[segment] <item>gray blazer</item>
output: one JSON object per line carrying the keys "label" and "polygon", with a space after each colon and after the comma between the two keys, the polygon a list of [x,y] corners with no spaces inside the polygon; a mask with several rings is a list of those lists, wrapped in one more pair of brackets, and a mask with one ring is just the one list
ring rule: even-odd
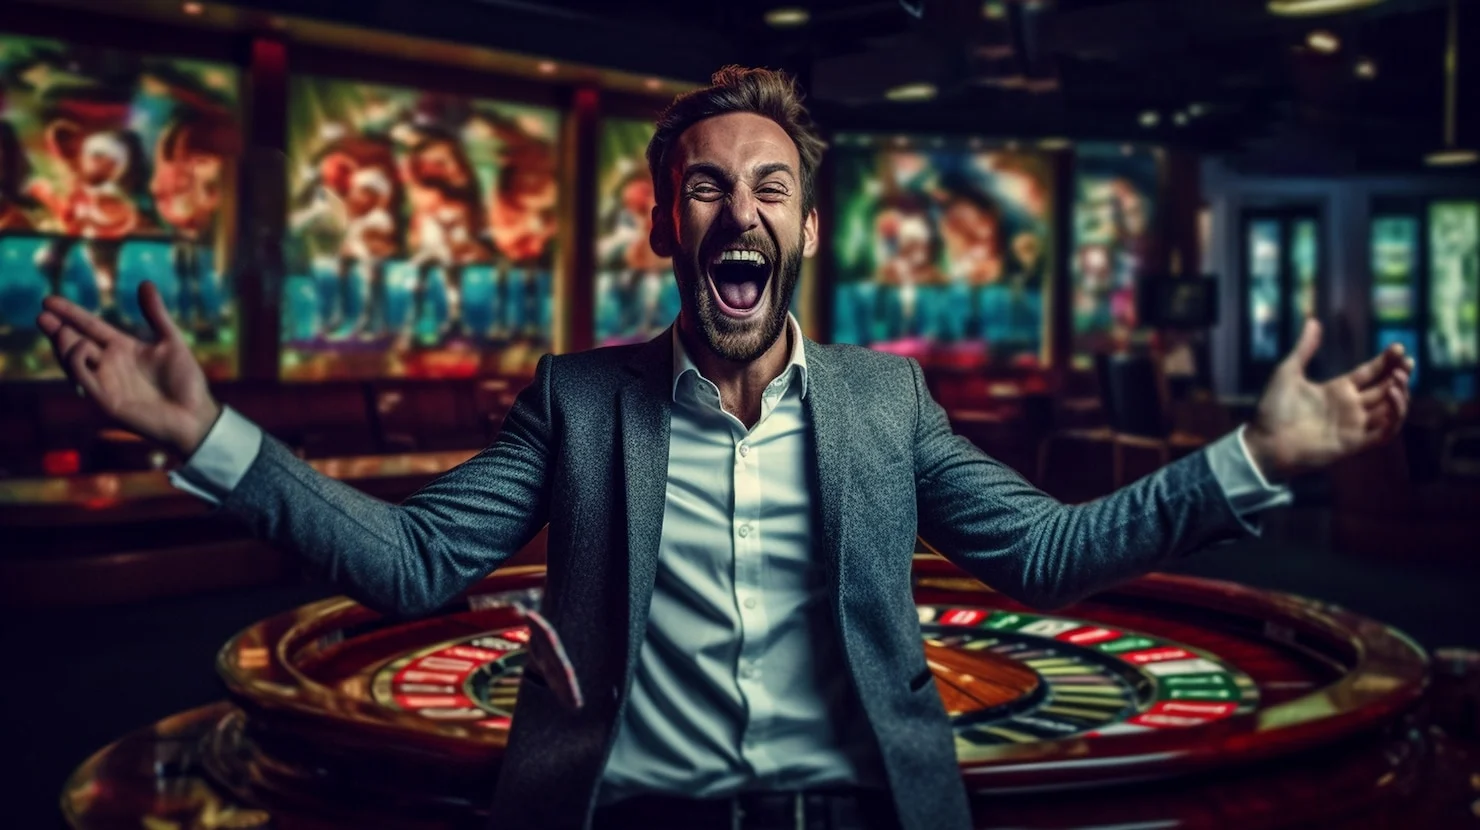
{"label": "gray blazer", "polygon": [[[272,542],[300,553],[321,572],[373,608],[404,616],[430,612],[494,569],[548,523],[548,575],[542,610],[564,641],[588,703],[581,712],[568,713],[534,675],[524,685],[492,808],[498,828],[575,828],[588,825],[647,625],[664,512],[671,397],[670,333],[644,344],[542,358],[492,446],[394,506],[318,474],[269,437],[249,470],[222,505]],[[1182,554],[1245,533],[1202,454],[1191,455],[1104,499],[1076,506],[1061,505],[951,431],[945,413],[929,396],[918,363],[860,348],[805,342],[810,388],[805,402],[813,422],[817,553],[826,563],[845,662],[878,745],[903,828],[967,828],[968,807],[945,711],[926,666],[909,574],[917,533],[978,579],[1034,607],[1060,606]]]}

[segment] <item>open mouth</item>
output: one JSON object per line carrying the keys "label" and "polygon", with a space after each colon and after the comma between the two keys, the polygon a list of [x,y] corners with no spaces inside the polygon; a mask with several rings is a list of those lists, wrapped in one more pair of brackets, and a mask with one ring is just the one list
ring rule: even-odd
{"label": "open mouth", "polygon": [[771,263],[767,256],[758,251],[746,249],[730,249],[722,251],[711,261],[708,271],[709,281],[718,304],[723,312],[732,317],[745,317],[754,312],[760,305],[771,274]]}

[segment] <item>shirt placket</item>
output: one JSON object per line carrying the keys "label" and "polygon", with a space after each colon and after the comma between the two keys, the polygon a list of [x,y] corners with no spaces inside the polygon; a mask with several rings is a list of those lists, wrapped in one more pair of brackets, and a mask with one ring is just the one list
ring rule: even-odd
{"label": "shirt placket", "polygon": [[767,687],[767,670],[764,655],[770,629],[762,589],[765,567],[760,520],[762,491],[761,465],[762,453],[756,437],[764,419],[751,434],[738,434],[734,453],[734,513],[732,521],[732,536],[735,555],[734,597],[740,620],[740,648],[738,654],[737,681],[746,706],[747,715],[741,737],[741,755],[757,775],[767,775],[779,766],[766,748],[769,738],[768,729],[773,716],[771,691]]}

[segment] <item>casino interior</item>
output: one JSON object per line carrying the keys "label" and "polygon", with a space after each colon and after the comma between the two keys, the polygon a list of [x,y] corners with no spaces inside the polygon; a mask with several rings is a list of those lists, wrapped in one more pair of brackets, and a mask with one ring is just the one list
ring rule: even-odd
{"label": "casino interior", "polygon": [[662,106],[727,63],[782,68],[795,75],[829,144],[816,184],[822,246],[805,265],[791,308],[808,337],[915,357],[957,432],[1062,501],[1090,501],[1202,447],[1251,418],[1259,392],[1310,316],[1324,325],[1311,376],[1332,377],[1395,342],[1414,358],[1411,412],[1398,440],[1293,483],[1294,502],[1265,516],[1262,536],[1173,562],[1161,572],[1051,613],[1025,608],[966,577],[919,540],[913,578],[928,659],[948,712],[979,827],[1480,827],[1480,120],[1480,5],[1466,0],[791,0],[716,4],[663,0],[311,0],[16,0],[0,20],[0,625],[7,754],[0,826],[95,828],[483,827],[531,636],[520,612],[540,602],[542,537],[449,608],[420,621],[382,619],[168,481],[181,459],[106,420],[67,382],[36,320],[44,295],[58,293],[147,339],[137,287],[157,284],[219,397],[332,478],[394,502],[488,446],[541,355],[646,341],[665,331],[679,307],[670,263],[647,246],[653,188],[643,154]]}

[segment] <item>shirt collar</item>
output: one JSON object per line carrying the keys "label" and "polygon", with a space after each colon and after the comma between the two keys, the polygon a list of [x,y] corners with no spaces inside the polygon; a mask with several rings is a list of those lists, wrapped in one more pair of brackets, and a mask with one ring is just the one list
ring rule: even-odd
{"label": "shirt collar", "polygon": [[[789,312],[787,316],[788,326],[792,335],[791,354],[782,375],[793,371],[800,380],[800,396],[805,399],[808,386],[808,374],[802,333],[798,320]],[[672,394],[674,402],[678,400],[679,383],[686,374],[692,372],[696,378],[703,378],[702,374],[687,354],[678,331],[678,324],[676,320],[671,329],[672,335],[673,370]]]}

